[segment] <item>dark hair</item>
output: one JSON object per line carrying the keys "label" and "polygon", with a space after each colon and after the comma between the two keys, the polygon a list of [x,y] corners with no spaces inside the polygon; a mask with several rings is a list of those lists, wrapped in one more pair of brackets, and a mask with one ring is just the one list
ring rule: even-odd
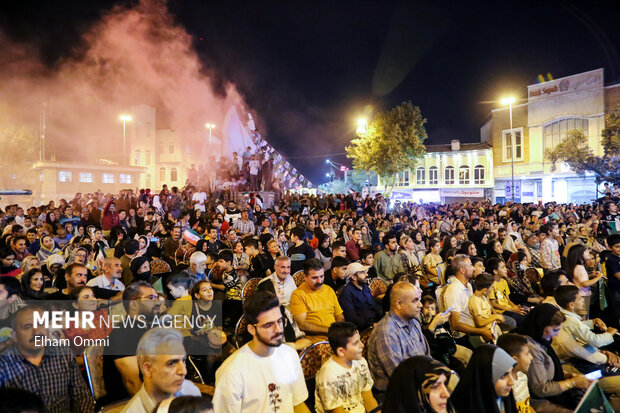
{"label": "dark hair", "polygon": [[181,273],[179,273],[172,276],[171,276],[166,285],[170,284],[175,287],[182,286],[186,289],[189,289],[192,283],[192,279],[189,277]]}
{"label": "dark hair", "polygon": [[197,282],[196,282],[192,288],[190,293],[192,298],[192,299],[196,299],[194,295],[199,294],[202,284],[208,283],[209,285],[211,281],[207,280],[201,280]]}
{"label": "dark hair", "polygon": [[225,249],[227,250],[221,250],[218,254],[218,260],[223,260],[227,262],[233,262],[233,253],[231,250]]}
{"label": "dark hair", "polygon": [[440,240],[436,238],[431,238],[429,241],[429,251],[436,245],[440,243]]}
{"label": "dark hair", "polygon": [[313,258],[305,261],[303,265],[303,271],[305,275],[309,274],[310,270],[318,271],[323,269],[323,266],[319,259]]}
{"label": "dark hair", "polygon": [[145,281],[140,280],[131,283],[127,286],[123,292],[122,297],[124,307],[127,312],[129,311],[129,301],[134,300],[140,295],[140,288],[143,287],[153,288],[152,285]]}
{"label": "dark hair", "polygon": [[549,222],[545,224],[539,230],[545,234],[549,234],[557,224],[558,223],[551,222]]}
{"label": "dark hair", "polygon": [[524,347],[528,345],[527,338],[523,335],[512,333],[504,333],[498,338],[497,342],[497,346],[501,348],[509,354],[510,356],[517,357],[520,355]]}
{"label": "dark hair", "polygon": [[84,285],[78,287],[77,288],[70,291],[68,295],[70,300],[74,300],[74,301],[78,300],[79,294],[79,293],[85,289],[90,289],[88,290],[94,291],[92,287]]}
{"label": "dark hair", "polygon": [[349,260],[348,259],[344,257],[336,256],[331,261],[331,267],[329,268],[334,268],[346,266],[349,264]]}
{"label": "dark hair", "polygon": [[258,321],[258,316],[262,313],[279,307],[279,300],[276,295],[268,291],[258,291],[248,298],[243,304],[243,312],[246,319],[249,324],[256,324]]}
{"label": "dark hair", "polygon": [[576,244],[571,247],[568,251],[567,258],[567,266],[568,270],[567,273],[567,277],[572,281],[574,277],[575,268],[579,265],[585,266],[585,261],[583,257],[587,249],[584,245],[580,244]]}
{"label": "dark hair", "polygon": [[212,402],[208,399],[204,397],[198,396],[181,396],[173,399],[168,408],[168,413],[190,413],[207,410],[212,410],[213,406]]}
{"label": "dark hair", "polygon": [[426,295],[421,298],[422,305],[431,304],[437,305],[437,303],[435,299],[430,295]]}
{"label": "dark hair", "polygon": [[86,265],[74,262],[74,263],[68,265],[65,269],[65,275],[72,275],[74,269],[77,268],[83,268],[87,269]]}
{"label": "dark hair", "polygon": [[397,238],[395,233],[389,232],[385,234],[382,240],[382,244],[386,247],[389,243],[391,239],[395,239]]}
{"label": "dark hair", "polygon": [[478,275],[477,275],[475,279],[475,290],[478,291],[491,287],[494,281],[494,277],[490,274],[486,273],[482,273]]}
{"label": "dark hair", "polygon": [[560,285],[559,279],[561,275],[565,275],[564,271],[560,270],[554,270],[549,272],[541,279],[540,283],[542,291],[545,296],[553,296],[555,291]]}
{"label": "dark hair", "polygon": [[554,297],[556,301],[559,306],[565,309],[567,308],[569,304],[575,301],[579,293],[579,288],[573,285],[566,285],[562,286],[558,286],[554,293]]}
{"label": "dark hair", "polygon": [[485,268],[489,273],[493,274],[496,269],[497,271],[499,267],[501,262],[502,262],[499,258],[495,257],[489,257],[485,262]]}
{"label": "dark hair", "polygon": [[0,285],[4,285],[4,288],[7,290],[8,294],[7,298],[20,293],[20,283],[18,279],[10,276],[3,276],[1,277],[0,278]]}
{"label": "dark hair", "polygon": [[607,243],[610,249],[613,245],[617,244],[620,244],[620,234],[613,234],[608,237],[607,238]]}
{"label": "dark hair", "polygon": [[360,249],[359,255],[361,261],[362,260],[366,259],[368,255],[373,255],[373,251],[369,248],[364,248]]}
{"label": "dark hair", "polygon": [[484,264],[483,259],[477,256],[473,256],[475,257],[470,257],[470,260],[473,266],[474,265],[478,263],[478,262],[482,262],[484,267]]}
{"label": "dark hair", "polygon": [[305,227],[301,226],[297,226],[291,229],[291,235],[294,235],[301,240],[304,241],[306,237],[306,234]]}
{"label": "dark hair", "polygon": [[336,322],[332,323],[328,330],[328,340],[331,348],[335,355],[337,353],[337,349],[341,347],[346,348],[349,338],[353,337],[358,330],[357,326],[353,323],[344,321],[345,322]]}
{"label": "dark hair", "polygon": [[2,400],[2,412],[7,413],[20,413],[27,412],[42,413],[46,411],[44,403],[37,394],[18,388],[8,388],[4,387],[0,389],[0,400]]}
{"label": "dark hair", "polygon": [[258,240],[251,238],[246,238],[243,242],[243,244],[244,248],[249,246],[255,248],[253,249],[257,249],[259,248],[258,244]]}
{"label": "dark hair", "polygon": [[218,253],[212,251],[208,251],[206,254],[207,257],[211,258],[214,262],[218,260]]}
{"label": "dark hair", "polygon": [[130,255],[132,255],[136,253],[139,249],[139,243],[138,241],[134,239],[130,239],[125,242],[124,249],[125,254]]}
{"label": "dark hair", "polygon": [[333,242],[332,245],[332,251],[333,251],[339,248],[344,247],[346,248],[346,245],[344,241],[336,240],[338,241]]}

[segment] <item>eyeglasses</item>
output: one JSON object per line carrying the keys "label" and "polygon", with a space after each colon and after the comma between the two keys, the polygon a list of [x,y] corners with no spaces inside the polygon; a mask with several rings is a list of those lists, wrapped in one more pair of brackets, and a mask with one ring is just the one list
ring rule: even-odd
{"label": "eyeglasses", "polygon": [[282,317],[278,319],[278,320],[266,323],[262,325],[252,324],[257,328],[262,328],[268,330],[273,328],[276,324],[277,323],[281,328],[284,324],[284,318]]}
{"label": "eyeglasses", "polygon": [[156,300],[160,297],[156,294],[152,294],[154,295],[140,296],[135,299],[140,300]]}

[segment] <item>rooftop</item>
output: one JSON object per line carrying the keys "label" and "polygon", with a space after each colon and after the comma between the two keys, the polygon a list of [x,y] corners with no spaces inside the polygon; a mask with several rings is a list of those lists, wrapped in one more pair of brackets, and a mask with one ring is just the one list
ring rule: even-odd
{"label": "rooftop", "polygon": [[[466,143],[460,142],[460,150],[454,152],[460,152],[478,150],[484,150],[493,148],[489,144],[485,143]],[[440,145],[426,145],[426,152],[428,153],[453,152],[452,149],[451,144],[442,144]]]}

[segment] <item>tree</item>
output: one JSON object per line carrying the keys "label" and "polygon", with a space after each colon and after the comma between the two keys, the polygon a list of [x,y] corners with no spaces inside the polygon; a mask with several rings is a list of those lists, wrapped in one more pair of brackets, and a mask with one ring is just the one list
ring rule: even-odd
{"label": "tree", "polygon": [[555,170],[557,162],[564,162],[578,174],[582,175],[586,172],[593,172],[596,176],[597,183],[603,182],[620,183],[620,110],[610,113],[605,116],[605,121],[606,127],[601,131],[603,149],[604,151],[603,156],[596,156],[588,143],[588,139],[581,130],[574,130],[569,132],[567,137],[554,148],[545,150],[545,157],[552,162],[552,170]]}
{"label": "tree", "polygon": [[[396,174],[407,169],[414,170],[420,157],[424,155],[426,151],[423,142],[428,136],[424,127],[426,120],[422,115],[420,109],[409,102],[404,102],[387,112],[381,112],[375,116],[374,120],[363,130],[358,130],[358,138],[352,140],[351,145],[346,148],[347,155],[353,162],[354,169],[375,171],[384,181],[386,192],[391,192],[396,180]],[[390,190],[386,191],[389,185]]]}

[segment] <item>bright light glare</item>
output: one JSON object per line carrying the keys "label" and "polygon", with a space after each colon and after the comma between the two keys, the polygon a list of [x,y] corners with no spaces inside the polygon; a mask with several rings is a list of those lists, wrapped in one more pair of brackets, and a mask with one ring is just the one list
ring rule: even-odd
{"label": "bright light glare", "polygon": [[330,163],[330,160],[328,159],[326,159],[325,163],[328,164]]}
{"label": "bright light glare", "polygon": [[208,129],[216,128],[215,127],[215,125],[210,123],[208,123],[204,126]]}
{"label": "bright light glare", "polygon": [[328,173],[325,174],[326,177],[330,177],[330,174]]}
{"label": "bright light glare", "polygon": [[364,118],[359,118],[357,122],[359,128],[364,128],[366,126],[367,122],[368,121]]}
{"label": "bright light glare", "polygon": [[132,117],[130,115],[126,114],[121,114],[123,115],[119,115],[121,116],[119,117],[121,121],[131,121],[132,119]]}
{"label": "bright light glare", "polygon": [[501,104],[505,106],[514,104],[516,100],[514,97],[504,97],[506,98],[502,98],[500,102],[501,102]]}

